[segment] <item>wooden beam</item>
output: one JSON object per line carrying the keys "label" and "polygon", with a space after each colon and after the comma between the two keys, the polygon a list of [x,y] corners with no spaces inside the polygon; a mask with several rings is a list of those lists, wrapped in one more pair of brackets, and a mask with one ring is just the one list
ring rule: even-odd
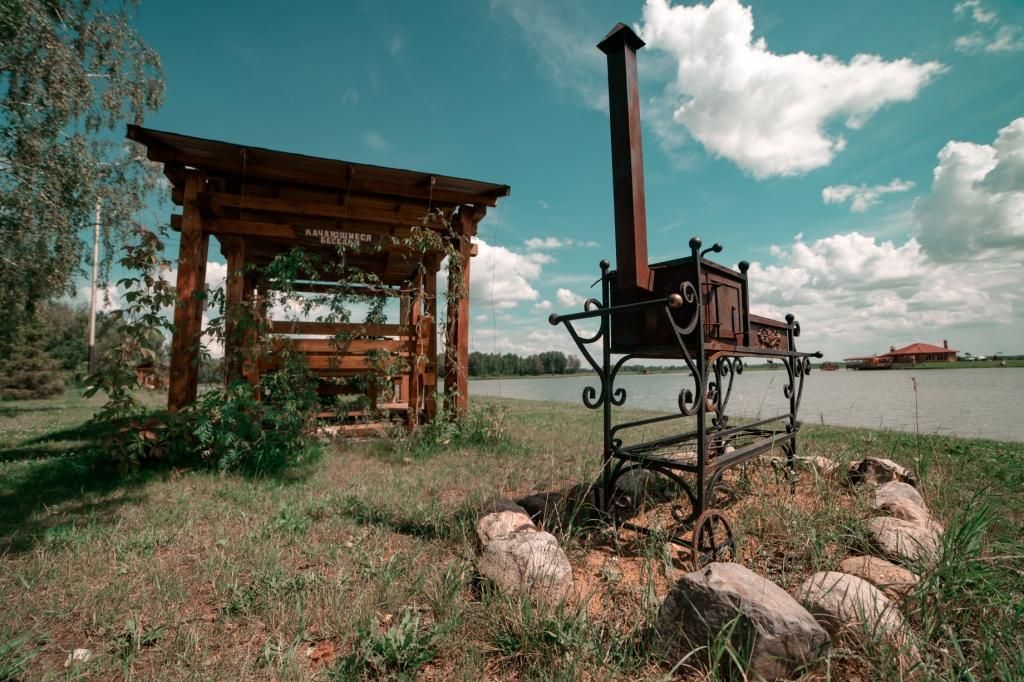
{"label": "wooden beam", "polygon": [[287,321],[270,321],[269,326],[270,333],[275,334],[310,335],[333,336],[344,334],[351,334],[355,338],[373,336],[413,336],[413,329],[405,325],[369,324]]}
{"label": "wooden beam", "polygon": [[[424,219],[429,217],[424,207],[416,205],[412,206],[399,202],[350,196],[342,203],[299,197],[274,197],[255,195],[248,192],[244,195],[224,192],[211,192],[206,195],[210,205],[219,207],[317,218],[329,218],[409,227],[423,225]],[[428,226],[439,227],[441,223],[435,219],[428,221]]]}
{"label": "wooden beam", "polygon": [[324,339],[294,339],[286,337],[277,337],[272,340],[272,345],[275,351],[287,350],[308,355],[362,355],[375,351],[385,351],[407,357],[412,351],[414,345],[411,339],[360,339],[346,340]]}
{"label": "wooden beam", "polygon": [[183,167],[193,164],[209,175],[229,174],[241,177],[345,189],[352,193],[396,197],[428,203],[455,205],[469,203],[496,206],[498,198],[509,195],[506,187],[475,194],[467,192],[447,190],[428,186],[421,187],[402,183],[396,174],[394,180],[384,179],[385,173],[371,171],[365,179],[354,164],[344,164],[354,170],[345,179],[338,169],[344,162],[308,158],[300,163],[283,158],[281,154],[255,148],[237,148],[231,150],[235,153],[228,156],[206,156],[201,159],[173,149],[158,149],[150,146],[147,156],[150,160],[164,162],[165,166]]}
{"label": "wooden beam", "polygon": [[197,390],[200,334],[202,314],[205,303],[202,295],[205,289],[205,277],[208,249],[208,236],[204,231],[197,201],[197,197],[204,183],[204,177],[197,172],[189,171],[185,179],[185,198],[179,252],[177,279],[177,300],[174,312],[174,330],[172,340],[168,397],[168,411],[176,412],[195,400]]}

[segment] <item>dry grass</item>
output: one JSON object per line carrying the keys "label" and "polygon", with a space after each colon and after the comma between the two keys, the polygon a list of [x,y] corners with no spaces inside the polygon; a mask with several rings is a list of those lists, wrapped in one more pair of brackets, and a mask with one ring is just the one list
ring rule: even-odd
{"label": "dry grass", "polygon": [[[74,670],[94,678],[307,679],[661,679],[668,671],[646,655],[649,627],[676,571],[687,568],[679,552],[653,539],[578,530],[563,538],[579,586],[579,595],[556,612],[502,597],[474,578],[474,513],[488,498],[517,496],[591,481],[599,474],[599,415],[580,407],[508,400],[496,401],[516,444],[493,449],[443,449],[400,458],[372,443],[332,444],[320,459],[283,478],[259,479],[175,470],[123,477],[88,455],[92,435],[77,429],[96,405],[71,399],[3,406],[0,415],[0,602],[0,665],[29,680],[61,675],[70,650],[89,647],[96,657]],[[830,569],[862,544],[867,500],[839,483],[804,471],[795,498],[767,463],[759,463],[732,477],[738,499],[728,511],[743,539],[743,562],[789,589],[813,570]],[[842,462],[869,454],[890,457],[920,470],[927,499],[947,524],[976,490],[987,489],[1000,518],[984,534],[984,552],[1022,555],[1019,529],[1024,519],[1021,491],[1024,446],[808,426],[802,454],[822,454]],[[881,652],[845,651],[808,673],[808,679],[871,678]],[[931,668],[952,679],[957,666],[939,660]],[[1019,592],[1004,598],[1008,609],[1022,602]],[[44,442],[39,438],[56,432],[64,441]]]}

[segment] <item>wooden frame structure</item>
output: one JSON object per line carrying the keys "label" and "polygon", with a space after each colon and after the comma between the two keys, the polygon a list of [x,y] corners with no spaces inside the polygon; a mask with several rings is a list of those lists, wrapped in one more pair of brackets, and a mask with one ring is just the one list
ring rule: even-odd
{"label": "wooden frame structure", "polygon": [[[445,253],[459,253],[465,295],[460,296],[455,281],[449,282],[444,377],[446,398],[456,412],[467,408],[470,256],[475,255],[471,240],[487,210],[511,192],[509,186],[419,172],[346,162],[198,138],[129,125],[126,137],[145,146],[149,160],[161,163],[172,186],[171,199],[183,212],[171,216],[171,228],[180,231],[176,305],[170,364],[168,408],[176,412],[196,398],[205,275],[210,235],[217,237],[227,261],[226,379],[246,378],[255,383],[268,366],[242,360],[247,356],[231,332],[238,323],[236,309],[259,308],[260,293],[274,288],[272,282],[260,282],[252,273],[296,245],[326,260],[339,258],[343,250],[350,266],[374,275],[379,284],[365,293],[399,297],[401,323],[393,325],[353,325],[271,320],[268,327],[273,347],[286,343],[306,356],[310,369],[324,377],[352,376],[368,372],[370,350],[387,350],[407,360],[405,370],[390,378],[399,389],[400,403],[391,407],[407,411],[410,426],[437,413],[437,275]],[[402,241],[416,225],[444,234],[450,248],[423,252]],[[294,288],[314,292],[350,285],[318,271]],[[347,338],[341,354],[332,340],[340,336]],[[242,346],[255,340],[246,336]]]}

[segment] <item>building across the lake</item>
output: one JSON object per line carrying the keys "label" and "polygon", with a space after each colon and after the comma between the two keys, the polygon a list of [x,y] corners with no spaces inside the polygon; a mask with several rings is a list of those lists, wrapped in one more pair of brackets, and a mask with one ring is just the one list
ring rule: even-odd
{"label": "building across the lake", "polygon": [[898,364],[915,364],[931,362],[957,362],[957,351],[949,348],[948,341],[944,340],[941,347],[926,343],[914,343],[897,349],[891,345],[889,352],[874,356],[845,358],[846,366],[858,369],[886,369]]}

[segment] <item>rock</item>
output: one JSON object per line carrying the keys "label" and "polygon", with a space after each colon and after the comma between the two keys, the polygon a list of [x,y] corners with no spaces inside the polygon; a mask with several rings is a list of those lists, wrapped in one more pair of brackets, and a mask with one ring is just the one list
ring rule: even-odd
{"label": "rock", "polygon": [[864,459],[850,463],[848,473],[849,479],[855,483],[866,482],[870,484],[879,484],[891,481],[896,481],[916,486],[918,482],[917,476],[914,472],[891,460],[873,457],[865,457]]}
{"label": "rock", "polygon": [[711,563],[702,569],[683,575],[667,596],[660,609],[656,626],[664,648],[663,653],[671,663],[677,662],[696,648],[705,646],[742,614],[732,635],[737,646],[746,646],[748,636],[752,637],[749,670],[743,674],[770,679],[790,676],[814,661],[828,644],[828,634],[804,608],[779,586],[737,563]]}
{"label": "rock", "polygon": [[564,599],[573,586],[572,569],[564,552],[559,546],[556,538],[548,532],[535,531],[531,532],[513,532],[493,538],[484,545],[478,561],[478,571],[486,578],[492,581],[501,591],[511,595],[528,595],[537,600],[550,604],[554,604]]}
{"label": "rock", "polygon": [[865,522],[871,540],[879,549],[886,559],[899,563],[920,563],[927,567],[935,566],[941,546],[940,537],[934,530],[905,520],[892,517],[874,517]]}
{"label": "rock", "polygon": [[489,505],[485,514],[478,520],[476,531],[481,545],[485,545],[492,540],[500,536],[515,532],[528,532],[537,530],[525,509],[509,501],[501,500]]}
{"label": "rock", "polygon": [[798,457],[797,460],[801,463],[814,469],[821,475],[826,477],[832,475],[838,470],[839,466],[835,461],[823,456],[816,456],[812,457]]}
{"label": "rock", "polygon": [[884,505],[897,500],[906,500],[926,509],[928,509],[922,497],[916,488],[906,483],[893,481],[879,486],[875,491],[874,509],[879,509]]}
{"label": "rock", "polygon": [[906,498],[884,500],[881,505],[876,506],[877,510],[893,517],[914,523],[925,527],[939,534],[944,533],[944,528],[931,514],[927,509]]}
{"label": "rock", "polygon": [[828,632],[834,640],[844,637],[881,637],[898,646],[908,645],[910,634],[902,616],[894,604],[878,589],[867,581],[854,575],[831,571],[812,574],[797,590],[797,598]]}
{"label": "rock", "polygon": [[85,648],[76,648],[68,656],[63,667],[68,668],[77,663],[87,663],[92,657],[92,650]]}
{"label": "rock", "polygon": [[879,589],[889,598],[893,600],[903,599],[919,581],[919,577],[907,569],[877,557],[865,556],[847,557],[840,563],[838,568],[840,572],[852,575],[867,581]]}
{"label": "rock", "polygon": [[659,472],[645,469],[632,469],[619,477],[615,483],[617,489],[629,497],[629,501],[633,507],[641,507],[645,502],[657,503],[671,500],[682,494],[673,480]]}

